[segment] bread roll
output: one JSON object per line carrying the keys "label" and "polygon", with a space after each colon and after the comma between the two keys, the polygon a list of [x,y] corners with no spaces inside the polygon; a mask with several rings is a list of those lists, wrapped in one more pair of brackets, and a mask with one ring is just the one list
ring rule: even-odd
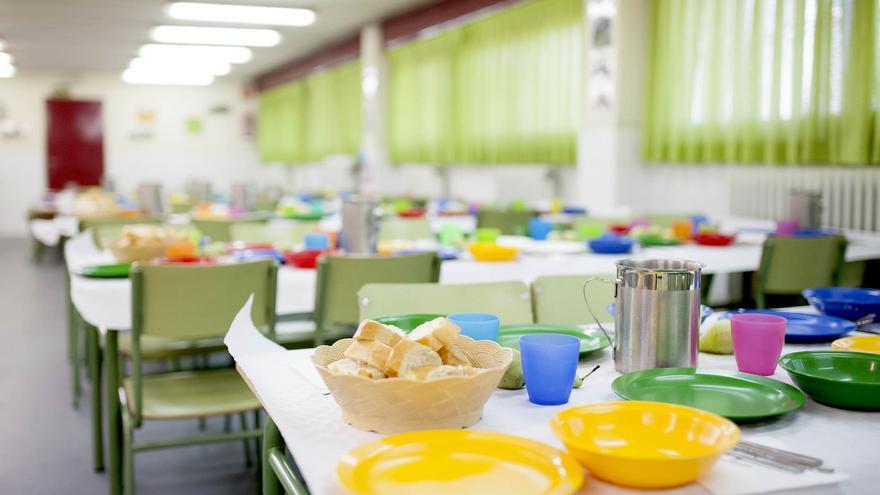
{"label": "bread roll", "polygon": [[407,369],[401,376],[408,379],[425,380],[430,380],[444,377],[455,376],[469,376],[476,372],[474,368],[466,366],[458,366],[443,365],[439,366],[426,366]]}
{"label": "bread roll", "polygon": [[402,334],[388,326],[372,320],[365,320],[360,325],[354,335],[355,340],[374,341],[379,342],[387,346],[392,347],[402,338]]}
{"label": "bread roll", "polygon": [[429,347],[408,339],[401,339],[393,348],[385,364],[383,371],[389,376],[403,376],[409,369],[430,366],[437,367],[443,364],[439,354]]}
{"label": "bread roll", "polygon": [[386,378],[386,374],[377,368],[354,360],[349,358],[344,358],[330,364],[327,369],[332,373],[338,375],[359,376],[371,379],[377,379]]}
{"label": "bread roll", "polygon": [[391,347],[377,341],[359,340],[354,340],[350,346],[344,351],[344,356],[351,359],[365,363],[387,373],[385,366],[391,353]]}
{"label": "bread roll", "polygon": [[409,334],[408,338],[422,344],[427,346],[436,351],[442,348],[451,346],[455,338],[460,333],[460,327],[446,318],[440,317],[420,325]]}
{"label": "bread roll", "polygon": [[472,364],[467,356],[459,347],[452,343],[450,346],[441,348],[438,352],[444,364],[456,366],[472,366]]}

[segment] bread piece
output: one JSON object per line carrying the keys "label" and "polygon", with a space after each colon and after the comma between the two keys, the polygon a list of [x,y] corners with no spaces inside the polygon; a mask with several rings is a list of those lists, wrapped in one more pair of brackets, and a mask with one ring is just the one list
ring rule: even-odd
{"label": "bread piece", "polygon": [[354,336],[355,340],[370,341],[377,341],[392,348],[402,337],[401,333],[387,326],[372,320],[364,320],[359,326]]}
{"label": "bread piece", "polygon": [[388,376],[401,376],[407,372],[410,368],[417,368],[427,366],[440,366],[443,364],[439,354],[429,347],[408,339],[402,339],[393,347],[383,370]]}
{"label": "bread piece", "polygon": [[371,379],[377,379],[386,378],[386,375],[380,369],[354,360],[349,358],[344,358],[330,364],[327,369],[332,373],[338,375],[359,376]]}
{"label": "bread piece", "polygon": [[451,346],[455,338],[460,333],[460,327],[446,318],[440,317],[420,325],[409,334],[408,338],[422,344],[427,346],[436,351],[442,348]]}
{"label": "bread piece", "polygon": [[401,377],[406,378],[420,380],[430,380],[444,377],[455,376],[470,376],[476,372],[474,368],[467,366],[456,366],[443,365],[439,366],[425,366],[408,369]]}
{"label": "bread piece", "polygon": [[391,353],[391,347],[376,341],[358,340],[354,340],[344,353],[345,357],[368,364],[386,373],[385,364],[388,360]]}
{"label": "bread piece", "polygon": [[450,346],[441,348],[438,352],[444,364],[448,365],[459,366],[463,365],[466,366],[472,366],[472,365],[468,357],[459,347],[454,344],[450,345]]}

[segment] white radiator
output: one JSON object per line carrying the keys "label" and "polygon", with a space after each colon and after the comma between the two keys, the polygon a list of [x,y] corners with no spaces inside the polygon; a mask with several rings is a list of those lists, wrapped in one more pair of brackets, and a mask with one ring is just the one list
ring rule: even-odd
{"label": "white radiator", "polygon": [[731,185],[731,210],[734,215],[770,219],[782,218],[789,215],[789,192],[794,189],[817,191],[822,193],[822,225],[826,227],[844,228],[868,231],[880,231],[880,168],[867,167],[863,168],[832,167],[738,166],[730,169]]}

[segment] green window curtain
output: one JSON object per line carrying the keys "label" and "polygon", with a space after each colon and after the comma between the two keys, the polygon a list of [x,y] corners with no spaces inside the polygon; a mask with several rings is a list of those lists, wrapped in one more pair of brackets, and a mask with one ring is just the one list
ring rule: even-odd
{"label": "green window curtain", "polygon": [[337,154],[356,154],[360,146],[362,122],[361,115],[360,62],[354,61],[309,76],[305,81],[306,107],[305,118],[308,123],[306,138],[307,160],[312,162],[320,160],[327,156]]}
{"label": "green window curtain", "polygon": [[305,110],[305,89],[302,81],[295,81],[272,89],[261,94],[259,105],[258,132],[257,142],[262,162],[280,162],[288,164],[302,163],[306,162],[306,123],[304,118]]}
{"label": "green window curtain", "polygon": [[403,44],[390,51],[390,135],[391,157],[394,163],[477,164],[526,163],[572,165],[575,161],[582,78],[582,0],[531,0],[504,9],[486,17],[430,37]]}
{"label": "green window curtain", "polygon": [[770,163],[787,164],[880,164],[880,123],[877,116],[880,93],[880,0],[739,0],[717,1],[691,0],[656,0],[653,5],[648,74],[642,134],[642,156],[649,161]]}

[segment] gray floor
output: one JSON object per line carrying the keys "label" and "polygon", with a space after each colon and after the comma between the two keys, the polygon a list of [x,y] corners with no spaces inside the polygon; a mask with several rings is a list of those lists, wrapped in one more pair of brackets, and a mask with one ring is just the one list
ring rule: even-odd
{"label": "gray floor", "polygon": [[[0,239],[0,390],[0,495],[54,494],[87,495],[107,493],[106,474],[92,471],[88,381],[84,381],[83,399],[78,411],[71,408],[70,371],[67,360],[63,267],[49,255],[38,265],[31,264],[29,246],[24,240]],[[254,494],[256,489],[254,470],[245,468],[242,443],[235,442],[141,453],[136,456],[136,485],[138,494]],[[198,433],[196,421],[150,424],[136,434],[138,439],[156,439]],[[208,424],[208,429],[215,430],[222,428],[220,420]]]}

